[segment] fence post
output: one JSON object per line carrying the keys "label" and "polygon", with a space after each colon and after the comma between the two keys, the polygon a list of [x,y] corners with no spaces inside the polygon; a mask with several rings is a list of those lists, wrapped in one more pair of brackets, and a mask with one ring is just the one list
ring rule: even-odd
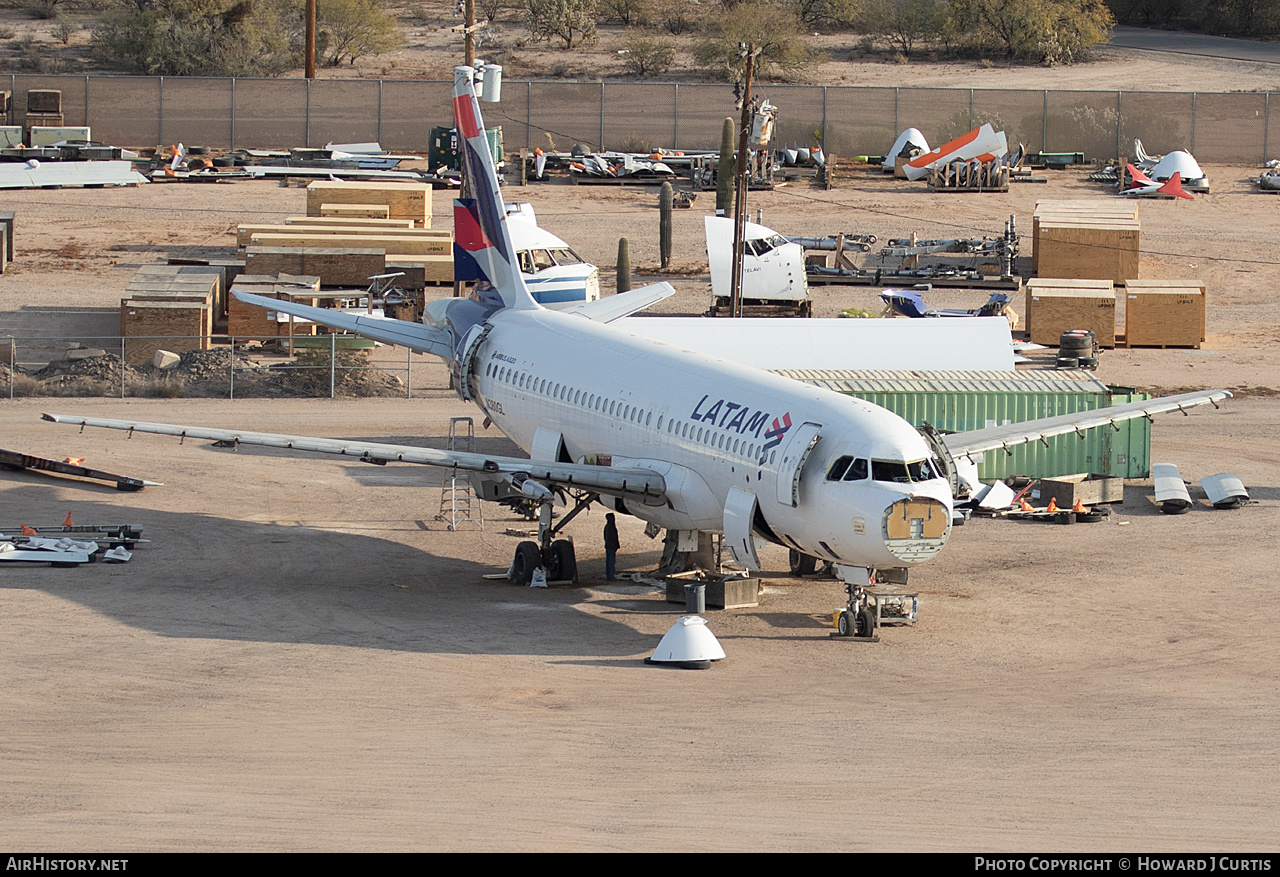
{"label": "fence post", "polygon": [[336,334],[330,332],[331,343],[330,360],[330,398],[335,398],[335,380],[336,358]]}
{"label": "fence post", "polygon": [[1047,137],[1048,103],[1048,89],[1043,92],[1042,130],[1041,152],[1050,152]]}
{"label": "fence post", "polygon": [[679,151],[679,84],[674,82],[673,117],[673,138],[672,147],[673,151]]}
{"label": "fence post", "polygon": [[125,398],[125,368],[126,364],[125,353],[125,338],[122,336],[120,340],[120,359],[121,363],[120,384],[120,398]]}
{"label": "fence post", "polygon": [[9,397],[12,401],[14,397],[14,372],[16,364],[16,339],[12,336],[9,337],[9,350],[10,354],[9,369]]}
{"label": "fence post", "polygon": [[232,76],[230,85],[231,89],[230,114],[230,145],[233,150],[236,145],[236,78]]}
{"label": "fence post", "polygon": [[527,149],[531,152],[534,147],[531,137],[532,90],[532,81],[526,82],[526,135],[525,140]]}
{"label": "fence post", "polygon": [[899,120],[899,97],[900,87],[894,87],[894,125],[893,130],[896,138],[898,132],[901,130]]}
{"label": "fence post", "polygon": [[311,121],[310,117],[311,99],[311,91],[312,79],[306,79],[305,125],[304,136],[304,147],[310,147],[310,139]]}
{"label": "fence post", "polygon": [[1269,100],[1270,94],[1269,92],[1264,95],[1264,128],[1262,158],[1263,164],[1267,161],[1269,130]]}
{"label": "fence post", "polygon": [[89,91],[90,79],[89,75],[85,75],[84,100],[84,123],[87,128],[89,125]]}
{"label": "fence post", "polygon": [[971,131],[974,127],[974,91],[971,87],[969,90],[969,114],[970,118],[969,127]]}
{"label": "fence post", "polygon": [[1116,160],[1119,161],[1123,154],[1122,147],[1123,126],[1122,111],[1122,91],[1117,91],[1116,137]]}
{"label": "fence post", "polygon": [[824,157],[831,152],[827,143],[827,114],[828,92],[828,86],[824,85],[823,90],[821,134],[821,141],[820,145],[823,150]]}
{"label": "fence post", "polygon": [[1194,155],[1195,149],[1196,119],[1197,97],[1197,93],[1193,92],[1191,96],[1192,103],[1190,145],[1189,151]]}
{"label": "fence post", "polygon": [[384,80],[378,79],[378,100],[377,123],[377,139],[380,145],[382,141],[383,119],[382,121],[383,107],[383,88]]}
{"label": "fence post", "polygon": [[412,359],[412,349],[406,346],[406,398],[411,400],[412,371],[411,373]]}
{"label": "fence post", "polygon": [[605,152],[605,83],[601,80],[600,87],[599,131],[600,152]]}
{"label": "fence post", "polygon": [[234,336],[230,336],[229,361],[229,399],[234,401],[234,362],[235,340]]}
{"label": "fence post", "polygon": [[158,132],[157,145],[163,145],[165,141],[164,136],[164,76],[158,77],[158,88],[159,92],[158,97]]}

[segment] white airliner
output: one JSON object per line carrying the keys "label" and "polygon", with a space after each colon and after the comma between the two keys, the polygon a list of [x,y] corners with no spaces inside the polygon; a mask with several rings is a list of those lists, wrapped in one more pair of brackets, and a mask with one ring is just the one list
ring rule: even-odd
{"label": "white airliner", "polygon": [[[241,300],[438,356],[451,363],[459,395],[473,402],[531,458],[457,453],[417,447],[62,415],[44,415],[59,422],[344,455],[375,463],[398,461],[448,467],[467,472],[486,500],[533,499],[542,505],[539,541],[520,543],[513,564],[514,577],[527,583],[536,566],[545,566],[550,578],[572,577],[576,567],[571,543],[555,536],[573,515],[594,501],[669,530],[720,533],[739,565],[758,570],[756,537],[787,546],[811,571],[816,558],[830,562],[849,585],[905,580],[907,569],[937,555],[951,534],[955,460],[975,460],[987,450],[1225,399],[1231,393],[1215,390],[958,434],[927,437],[900,417],[873,404],[626,332],[609,324],[674,292],[665,282],[554,312],[535,303],[521,278],[469,68],[455,70],[454,112],[477,201],[458,212],[455,234],[487,279],[471,298],[438,300],[430,304],[422,324],[335,312],[237,292]],[[553,526],[551,508],[559,493],[573,500],[575,508]]]}

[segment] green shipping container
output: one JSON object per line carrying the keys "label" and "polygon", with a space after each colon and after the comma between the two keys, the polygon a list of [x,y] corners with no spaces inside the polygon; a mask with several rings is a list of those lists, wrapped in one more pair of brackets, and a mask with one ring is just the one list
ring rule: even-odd
{"label": "green shipping container", "polygon": [[[1085,411],[1151,398],[1127,388],[1111,388],[1084,371],[962,372],[826,371],[788,370],[779,374],[865,400],[888,409],[919,428],[926,421],[942,432],[958,432]],[[1002,450],[989,452],[979,464],[979,476],[987,480],[1015,475],[1049,477],[1081,473],[1126,478],[1146,478],[1150,469],[1150,422],[1142,416],[1116,425],[1085,430],[1082,436],[1069,434],[1012,447],[1009,454]]]}

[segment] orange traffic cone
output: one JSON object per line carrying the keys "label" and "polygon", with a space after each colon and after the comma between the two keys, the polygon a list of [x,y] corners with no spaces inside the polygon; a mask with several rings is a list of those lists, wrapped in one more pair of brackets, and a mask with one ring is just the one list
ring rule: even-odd
{"label": "orange traffic cone", "polygon": [[1033,511],[1033,507],[1024,499],[1020,499],[1020,510],[1024,512],[1028,512]]}
{"label": "orange traffic cone", "polygon": [[72,512],[73,511],[69,510],[63,524],[64,527],[70,527],[74,526],[72,518]]}
{"label": "orange traffic cone", "polygon": [[1050,502],[1046,509],[1046,511],[1051,513],[1060,511],[1059,510],[1056,504],[1056,498],[1051,498]]}
{"label": "orange traffic cone", "polygon": [[23,523],[21,526],[21,534],[24,536],[36,536],[37,532],[35,529],[30,527]]}
{"label": "orange traffic cone", "polygon": [[1081,499],[1077,498],[1077,499],[1072,509],[1073,512],[1078,513],[1087,513],[1088,509],[1084,506]]}

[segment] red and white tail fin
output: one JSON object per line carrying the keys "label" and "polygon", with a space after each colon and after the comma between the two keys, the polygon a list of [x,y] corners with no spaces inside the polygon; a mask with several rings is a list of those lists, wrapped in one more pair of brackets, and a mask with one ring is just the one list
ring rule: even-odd
{"label": "red and white tail fin", "polygon": [[1131,163],[1127,163],[1127,172],[1131,182],[1129,186],[1155,182],[1143,172],[1137,168]]}
{"label": "red and white tail fin", "polygon": [[468,66],[455,67],[453,107],[462,162],[474,197],[473,214],[476,225],[458,238],[458,243],[474,261],[488,284],[481,282],[476,293],[483,298],[500,298],[502,305],[509,308],[536,309],[541,307],[530,294],[518,269],[496,172],[495,163],[489,148],[474,86],[474,70]]}
{"label": "red and white tail fin", "polygon": [[1175,172],[1166,183],[1157,190],[1160,193],[1169,195],[1188,200],[1193,200],[1193,196],[1185,191],[1182,186],[1180,172]]}

